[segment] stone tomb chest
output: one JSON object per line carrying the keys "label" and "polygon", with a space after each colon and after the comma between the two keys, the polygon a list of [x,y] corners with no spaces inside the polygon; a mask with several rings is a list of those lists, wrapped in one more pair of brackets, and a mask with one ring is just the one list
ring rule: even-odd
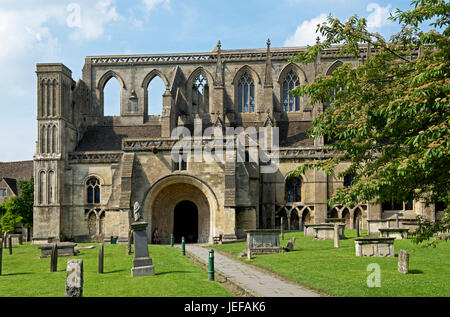
{"label": "stone tomb chest", "polygon": [[[72,242],[57,242],[58,257],[59,255],[60,257],[67,256],[74,256],[78,254],[78,251],[75,250],[75,246],[77,246],[77,244]],[[47,244],[43,244],[39,246],[39,249],[41,249],[41,258],[44,258],[51,257],[53,243],[49,243]]]}
{"label": "stone tomb chest", "polygon": [[408,229],[406,228],[381,228],[379,229],[381,237],[390,238],[403,239],[407,239],[408,233]]}
{"label": "stone tomb chest", "polygon": [[245,230],[247,237],[247,250],[250,250],[251,254],[264,254],[284,252],[284,249],[280,247],[280,242],[279,238],[280,230],[278,229],[257,229],[253,230]]}
{"label": "stone tomb chest", "polygon": [[361,238],[355,238],[355,246],[356,256],[365,256],[386,257],[394,257],[395,253],[394,252],[394,242],[395,238],[371,237],[365,237]]}
{"label": "stone tomb chest", "polygon": [[[322,224],[306,225],[304,227],[304,236],[307,237],[312,237],[316,239],[323,240],[333,240],[334,238],[333,231],[334,233],[334,223],[320,223]],[[346,239],[345,234],[344,236],[345,224],[342,223],[338,224],[339,230],[339,239]]]}

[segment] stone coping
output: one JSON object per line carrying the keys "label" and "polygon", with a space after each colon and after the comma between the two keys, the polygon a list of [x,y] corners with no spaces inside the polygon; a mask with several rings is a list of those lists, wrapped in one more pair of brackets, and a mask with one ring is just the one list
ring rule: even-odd
{"label": "stone coping", "polygon": [[[57,242],[56,244],[58,249],[63,248],[73,248],[78,245],[77,244],[72,242]],[[43,250],[48,249],[52,249],[53,244],[51,243],[47,243],[39,246],[38,248]]]}
{"label": "stone coping", "polygon": [[279,233],[282,231],[279,229],[246,229],[248,230],[244,230],[244,232],[249,233]]}
{"label": "stone coping", "polygon": [[359,241],[364,242],[369,242],[374,241],[372,242],[379,241],[388,242],[392,241],[392,242],[396,239],[392,237],[374,237],[368,236],[370,237],[365,237],[355,238],[354,240],[355,242]]}
{"label": "stone coping", "polygon": [[379,228],[381,229],[377,229],[381,232],[381,231],[390,232],[405,232],[409,230],[410,229],[404,228]]}
{"label": "stone coping", "polygon": [[326,218],[325,221],[325,223],[336,223],[336,222],[340,223],[340,222],[344,223],[345,221],[345,219],[343,218]]}

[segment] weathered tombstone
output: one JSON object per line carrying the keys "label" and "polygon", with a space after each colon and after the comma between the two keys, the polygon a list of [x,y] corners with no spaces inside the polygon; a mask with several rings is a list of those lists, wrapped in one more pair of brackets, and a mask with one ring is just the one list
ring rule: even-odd
{"label": "weathered tombstone", "polygon": [[250,260],[251,260],[251,249],[249,249],[251,248],[247,249],[247,259]]}
{"label": "weathered tombstone", "polygon": [[99,247],[98,264],[98,273],[103,273],[104,261],[104,247],[103,243],[100,243]]}
{"label": "weathered tombstone", "polygon": [[3,241],[0,237],[0,277],[2,273],[2,262],[3,246]]}
{"label": "weathered tombstone", "polygon": [[358,219],[356,222],[356,236],[359,237],[360,235],[360,223]]}
{"label": "weathered tombstone", "polygon": [[280,222],[281,220],[280,230],[281,228],[281,240],[284,240],[284,220],[283,222],[284,217],[281,217]]}
{"label": "weathered tombstone", "polygon": [[288,243],[285,249],[285,250],[289,252],[292,251],[293,251],[294,247],[294,242],[295,244],[296,238],[294,237],[292,237]]}
{"label": "weathered tombstone", "polygon": [[83,260],[78,259],[76,260],[69,260],[67,263],[67,267],[66,272],[67,270],[66,281],[66,288],[65,297],[82,297],[83,289]]}
{"label": "weathered tombstone", "polygon": [[130,255],[131,253],[132,236],[132,231],[133,230],[129,229],[128,234],[127,249],[127,255]]}
{"label": "weathered tombstone", "polygon": [[154,270],[154,266],[152,264],[152,260],[149,256],[148,247],[147,231],[146,230],[148,223],[142,221],[142,217],[136,210],[138,207],[140,210],[140,206],[135,204],[135,218],[136,222],[131,225],[133,231],[134,239],[135,252],[132,270],[131,268],[132,277],[141,276],[147,276],[155,274]]}
{"label": "weathered tombstone", "polygon": [[50,272],[57,272],[57,267],[58,253],[57,244],[55,241],[52,246],[51,260],[50,267]]}
{"label": "weathered tombstone", "polygon": [[8,242],[9,254],[12,255],[12,239],[11,235],[8,235]]}
{"label": "weathered tombstone", "polygon": [[407,274],[409,269],[409,254],[407,251],[403,250],[399,250],[398,257],[398,271],[401,273]]}
{"label": "weathered tombstone", "polygon": [[400,214],[396,213],[396,227],[398,230],[399,226],[399,215]]}
{"label": "weathered tombstone", "polygon": [[339,228],[337,223],[335,223],[334,226],[334,246],[335,248],[339,248]]}

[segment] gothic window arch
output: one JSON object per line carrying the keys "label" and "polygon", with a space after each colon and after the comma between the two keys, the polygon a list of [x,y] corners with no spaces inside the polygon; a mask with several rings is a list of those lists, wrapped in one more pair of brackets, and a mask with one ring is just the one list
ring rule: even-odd
{"label": "gothic window arch", "polygon": [[101,188],[99,179],[95,177],[90,177],[86,182],[86,200],[88,204],[100,204],[100,202]]}
{"label": "gothic window arch", "polygon": [[288,203],[291,202],[301,202],[302,200],[302,182],[300,178],[298,177],[289,177],[286,181],[286,200]]}
{"label": "gothic window arch", "polygon": [[46,129],[45,125],[42,125],[40,131],[40,149],[41,153],[45,153],[46,148],[45,143],[46,138],[45,133],[46,133]]}
{"label": "gothic window arch", "polygon": [[203,112],[205,113],[209,113],[209,87],[208,80],[206,76],[203,72],[200,72],[193,81],[192,86],[192,108],[194,113],[199,113]]}
{"label": "gothic window arch", "polygon": [[238,110],[239,113],[244,113],[255,112],[255,85],[252,76],[246,70],[240,78],[237,86]]}
{"label": "gothic window arch", "polygon": [[56,125],[53,125],[52,128],[52,153],[56,153],[57,151],[57,130]]}
{"label": "gothic window arch", "polygon": [[282,85],[282,93],[283,109],[285,112],[300,111],[300,96],[293,96],[292,90],[296,87],[300,85],[300,81],[297,73],[292,69],[291,69],[284,78]]}

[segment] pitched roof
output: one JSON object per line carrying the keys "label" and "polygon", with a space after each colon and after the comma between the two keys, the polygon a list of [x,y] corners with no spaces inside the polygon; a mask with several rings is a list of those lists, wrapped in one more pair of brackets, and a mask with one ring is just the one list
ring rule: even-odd
{"label": "pitched roof", "polygon": [[7,178],[14,179],[17,181],[25,180],[29,180],[33,175],[33,161],[31,160],[29,161],[4,162],[0,162],[0,178]]}
{"label": "pitched roof", "polygon": [[3,179],[7,185],[13,192],[16,196],[19,194],[19,188],[16,180],[15,179],[7,178],[0,178],[0,184]]}

